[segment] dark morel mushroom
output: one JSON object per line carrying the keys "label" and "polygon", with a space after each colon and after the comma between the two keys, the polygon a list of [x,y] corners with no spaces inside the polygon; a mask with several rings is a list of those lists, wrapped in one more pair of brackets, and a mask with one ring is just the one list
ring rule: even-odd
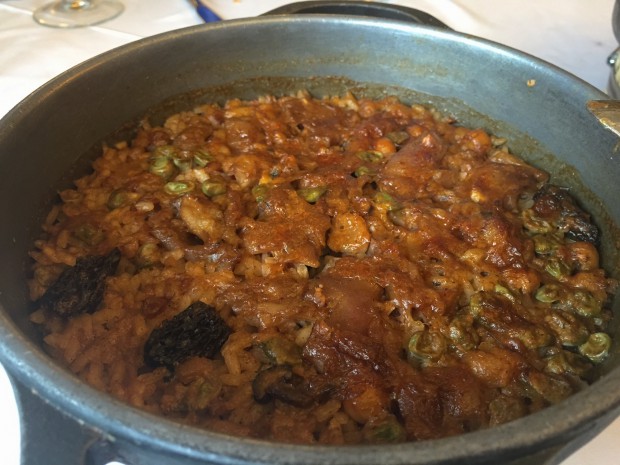
{"label": "dark morel mushroom", "polygon": [[199,301],[192,304],[184,310],[170,319],[163,321],[161,325],[152,331],[144,347],[144,360],[146,365],[152,368],[163,366],[172,371],[180,363],[193,356],[213,358],[217,355],[230,334],[231,330],[213,307]]}
{"label": "dark morel mushroom", "polygon": [[68,317],[85,313],[91,313],[95,311],[103,299],[107,277],[115,273],[121,257],[120,251],[115,248],[109,254],[101,256],[90,256],[78,258],[74,266],[63,271],[57,280],[52,284],[41,298],[39,304],[44,310],[51,311],[63,317]]}

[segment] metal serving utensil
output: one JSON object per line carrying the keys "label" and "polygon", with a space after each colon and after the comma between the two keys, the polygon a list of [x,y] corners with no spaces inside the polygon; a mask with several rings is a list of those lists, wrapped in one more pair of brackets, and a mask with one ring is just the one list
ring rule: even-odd
{"label": "metal serving utensil", "polygon": [[620,100],[589,100],[586,105],[587,109],[599,120],[602,125],[613,132],[620,137]]}

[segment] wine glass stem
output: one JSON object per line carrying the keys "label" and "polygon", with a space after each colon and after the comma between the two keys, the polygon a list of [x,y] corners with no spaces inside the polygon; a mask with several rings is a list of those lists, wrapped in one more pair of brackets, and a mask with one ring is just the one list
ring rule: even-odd
{"label": "wine glass stem", "polygon": [[90,7],[92,2],[89,0],[62,0],[63,8],[63,9],[68,10],[75,10],[84,9]]}
{"label": "wine glass stem", "polygon": [[98,24],[118,16],[124,9],[123,3],[119,0],[54,0],[50,3],[45,4],[34,11],[33,18],[36,22],[48,26],[68,28],[73,27],[80,27]]}

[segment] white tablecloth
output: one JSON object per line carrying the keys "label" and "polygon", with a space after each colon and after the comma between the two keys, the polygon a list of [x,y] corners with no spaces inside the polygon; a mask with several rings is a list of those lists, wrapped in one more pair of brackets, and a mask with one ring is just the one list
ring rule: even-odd
{"label": "white tablecloth", "polygon": [[[601,90],[605,90],[610,71],[605,59],[618,46],[610,25],[614,0],[405,0],[394,2],[420,9],[432,14],[456,30],[486,38],[524,51],[559,66]],[[124,0],[126,9],[119,17],[95,27],[63,30],[41,26],[32,21],[32,10],[49,0],[0,0],[0,117],[36,88],[66,69],[102,52],[144,37],[178,28],[197,24],[201,22],[188,0]],[[19,430],[17,413],[10,385],[0,367],[0,464],[17,465],[19,461]],[[620,420],[616,420],[594,440],[564,461],[561,465],[617,465],[620,461]],[[228,19],[259,14],[286,3],[286,0],[203,0],[221,17]]]}

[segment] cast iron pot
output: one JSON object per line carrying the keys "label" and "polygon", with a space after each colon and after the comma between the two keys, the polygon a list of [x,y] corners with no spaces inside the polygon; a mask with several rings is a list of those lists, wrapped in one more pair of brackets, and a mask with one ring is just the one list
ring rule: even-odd
{"label": "cast iron pot", "polygon": [[29,251],[56,190],[80,174],[103,140],[110,142],[129,135],[131,124],[147,114],[153,119],[197,102],[289,93],[302,87],[316,94],[341,93],[348,89],[374,98],[393,93],[404,99],[431,104],[453,114],[466,125],[481,126],[514,141],[511,149],[553,173],[557,181],[574,189],[603,231],[603,264],[615,277],[618,259],[616,224],[620,223],[620,204],[617,200],[620,169],[615,137],[598,125],[585,108],[586,100],[606,98],[602,93],[557,68],[506,47],[444,29],[357,16],[307,15],[267,17],[227,22],[179,30],[129,44],[81,64],[35,91],[0,121],[0,213],[3,250],[0,265],[0,359],[14,381],[22,415],[24,464],[102,464],[115,459],[130,465],[150,464],[398,465],[411,464],[556,464],[614,420],[620,405],[620,373],[616,348],[595,383],[567,400],[541,412],[498,427],[449,438],[396,445],[335,447],[285,445],[215,434],[185,426],[133,409],[91,388],[63,370],[44,353],[37,333],[28,321],[29,305],[26,283]]}

